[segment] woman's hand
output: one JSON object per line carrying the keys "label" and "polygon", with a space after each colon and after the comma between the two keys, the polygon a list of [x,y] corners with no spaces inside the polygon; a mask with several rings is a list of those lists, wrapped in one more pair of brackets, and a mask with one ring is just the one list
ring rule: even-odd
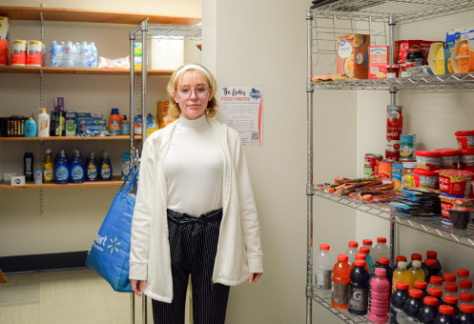
{"label": "woman's hand", "polygon": [[134,293],[139,297],[141,297],[141,292],[144,290],[145,286],[145,281],[143,280],[138,280],[130,279],[131,285],[131,287]]}
{"label": "woman's hand", "polygon": [[263,274],[264,273],[250,273],[248,277],[248,281],[251,282],[257,282]]}

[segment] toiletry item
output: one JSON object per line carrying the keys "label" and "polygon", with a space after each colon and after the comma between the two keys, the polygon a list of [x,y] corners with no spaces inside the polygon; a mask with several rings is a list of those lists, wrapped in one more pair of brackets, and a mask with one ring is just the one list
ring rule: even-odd
{"label": "toiletry item", "polygon": [[77,116],[77,112],[73,111],[67,111],[66,114],[65,119],[66,127],[65,125],[66,131],[66,136],[76,136],[77,132],[77,122],[78,118]]}
{"label": "toiletry item", "polygon": [[87,170],[85,173],[85,180],[88,181],[96,181],[99,179],[98,164],[94,152],[91,151],[86,161],[85,169]]}
{"label": "toiletry item", "polygon": [[46,156],[43,163],[43,181],[45,184],[48,183],[53,183],[55,182],[54,171],[54,163],[52,154],[50,149],[46,149]]}
{"label": "toiletry item", "polygon": [[25,180],[28,181],[32,181],[34,180],[33,161],[33,153],[27,152],[29,153],[25,153],[24,160],[24,170]]}
{"label": "toiletry item", "polygon": [[55,167],[55,183],[58,184],[67,184],[69,181],[70,164],[65,152],[64,149],[61,149],[58,154],[56,158]]}
{"label": "toiletry item", "polygon": [[70,177],[69,182],[72,183],[83,183],[84,181],[84,163],[82,157],[79,150],[75,148],[74,153],[74,154],[71,161],[70,172]]}
{"label": "toiletry item", "polygon": [[12,176],[11,179],[11,186],[24,186],[26,184],[25,177],[26,176]]}
{"label": "toiletry item", "polygon": [[55,111],[58,112],[64,111],[64,98],[62,97],[55,97],[54,99],[54,103]]}
{"label": "toiletry item", "polygon": [[43,183],[42,180],[42,169],[41,167],[37,167],[36,169],[35,167],[34,179],[34,183],[38,185],[39,183],[39,185]]}
{"label": "toiletry item", "polygon": [[122,135],[130,135],[130,123],[127,119],[127,116],[125,115],[121,116],[123,117],[121,124],[121,129]]}
{"label": "toiletry item", "polygon": [[36,137],[37,133],[37,126],[35,121],[33,117],[29,117],[29,119],[25,121],[24,127],[24,131],[25,137]]}
{"label": "toiletry item", "polygon": [[103,158],[100,164],[100,180],[104,181],[108,181],[112,180],[113,171],[111,162],[107,152],[104,152],[103,154]]}
{"label": "toiletry item", "polygon": [[11,178],[18,175],[17,173],[4,173],[4,175],[3,180],[5,184],[11,184]]}
{"label": "toiletry item", "polygon": [[111,135],[120,135],[121,133],[121,131],[120,124],[123,118],[119,115],[119,111],[118,108],[112,108],[111,114],[109,120],[109,130]]}
{"label": "toiletry item", "polygon": [[49,137],[50,135],[50,115],[48,114],[47,113],[45,108],[40,108],[40,113],[38,116],[38,136],[41,137]]}

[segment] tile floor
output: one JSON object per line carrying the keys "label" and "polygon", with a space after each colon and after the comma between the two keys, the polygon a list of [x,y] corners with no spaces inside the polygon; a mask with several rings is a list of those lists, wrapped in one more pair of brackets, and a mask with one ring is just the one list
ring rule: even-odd
{"label": "tile floor", "polygon": [[[106,281],[90,270],[82,269],[83,270],[60,271],[6,275],[8,283],[0,284],[0,323],[7,324],[131,324],[131,294],[115,292]],[[141,298],[136,297],[136,324],[141,324]],[[151,311],[151,302],[148,297],[148,324],[153,323]],[[186,315],[187,323],[190,316]]]}

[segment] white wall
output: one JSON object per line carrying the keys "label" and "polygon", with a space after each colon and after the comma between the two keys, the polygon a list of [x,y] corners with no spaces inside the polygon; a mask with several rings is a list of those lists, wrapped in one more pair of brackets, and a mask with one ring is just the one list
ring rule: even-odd
{"label": "white wall", "polygon": [[[420,149],[432,150],[443,147],[457,147],[454,131],[472,129],[474,124],[474,94],[470,91],[419,92],[413,91],[402,91],[398,96],[399,104],[403,105],[404,127],[404,133],[416,133]],[[358,176],[363,174],[363,157],[365,153],[383,153],[385,144],[386,120],[386,107],[389,103],[389,96],[387,92],[365,91],[358,91],[357,98],[357,165]],[[405,255],[409,258],[411,253],[419,252],[425,255],[426,250],[436,250],[447,272],[454,272],[459,268],[466,267],[472,271],[474,266],[471,249],[448,242],[405,227],[400,227],[397,236],[398,254]],[[446,32],[452,28],[472,27],[473,11],[452,15],[439,18],[426,20],[419,22],[400,25],[398,29],[399,39],[416,39],[445,41]],[[389,226],[388,222],[358,212],[357,231],[357,239],[372,238],[389,235]]]}

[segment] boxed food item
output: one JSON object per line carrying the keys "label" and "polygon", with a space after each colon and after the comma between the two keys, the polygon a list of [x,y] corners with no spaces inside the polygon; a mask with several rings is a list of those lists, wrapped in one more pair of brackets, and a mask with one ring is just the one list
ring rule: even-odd
{"label": "boxed food item", "polygon": [[466,40],[473,40],[474,38],[474,27],[465,27],[467,28],[462,28],[452,29],[447,33],[446,38],[446,42],[449,46],[451,50],[453,49],[455,44],[457,41]]}
{"label": "boxed food item", "polygon": [[368,79],[378,79],[387,78],[387,66],[389,63],[389,46],[369,46],[368,53],[369,51],[368,74]]}
{"label": "boxed food item", "polygon": [[368,79],[368,48],[370,44],[370,35],[356,34],[351,34],[343,36],[339,36],[337,44],[337,74],[346,74],[349,78]]}
{"label": "boxed food item", "polygon": [[399,63],[413,62],[417,66],[427,65],[427,60],[431,44],[439,42],[439,41],[410,40],[400,40],[394,42],[394,62]]}
{"label": "boxed food item", "polygon": [[173,120],[169,117],[168,113],[169,105],[169,101],[158,101],[157,106],[157,115],[158,125],[160,129],[161,129],[167,126],[173,122]]}
{"label": "boxed food item", "polygon": [[474,71],[474,40],[463,40],[456,42],[454,47],[451,62],[452,60],[452,66],[455,73],[465,73]]}
{"label": "boxed food item", "polygon": [[435,75],[441,75],[449,73],[454,73],[451,63],[451,51],[447,43],[432,43],[430,49],[428,59],[428,63],[431,69]]}

